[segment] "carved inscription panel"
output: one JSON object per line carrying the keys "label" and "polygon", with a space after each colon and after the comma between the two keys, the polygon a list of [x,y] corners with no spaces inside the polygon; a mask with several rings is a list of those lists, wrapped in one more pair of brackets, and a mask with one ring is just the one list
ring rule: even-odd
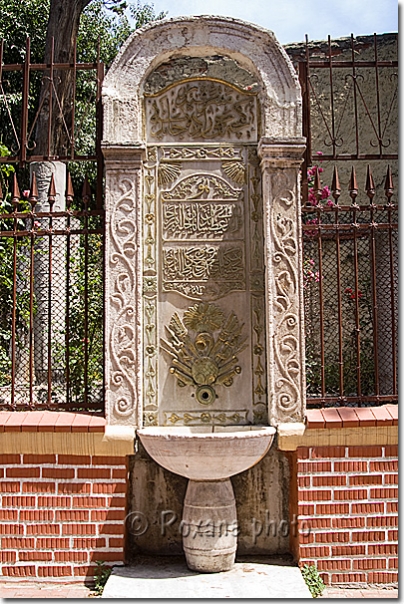
{"label": "carved inscription panel", "polygon": [[220,81],[200,78],[190,78],[185,82],[173,85],[158,93],[146,97],[146,112],[147,134],[148,142],[211,141],[235,142],[244,141],[257,142],[256,94],[247,92]]}
{"label": "carved inscription panel", "polygon": [[[177,85],[156,96],[145,99],[149,142],[144,180],[143,239],[144,359],[144,425],[223,425],[265,423],[267,419],[263,237],[261,186],[256,146],[248,142],[256,133],[256,99],[221,83],[195,80]],[[241,139],[242,143],[228,144],[235,139]],[[217,142],[204,142],[213,137]]]}

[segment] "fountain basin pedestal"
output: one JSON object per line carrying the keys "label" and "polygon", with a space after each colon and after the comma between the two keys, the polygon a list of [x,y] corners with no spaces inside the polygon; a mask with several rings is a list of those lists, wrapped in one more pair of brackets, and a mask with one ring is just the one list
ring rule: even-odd
{"label": "fountain basin pedestal", "polygon": [[137,432],[143,445],[152,458],[164,468],[189,479],[184,505],[181,527],[184,551],[189,569],[201,572],[219,572],[231,569],[235,560],[238,530],[235,498],[230,477],[255,465],[269,450],[275,434],[275,429],[268,426],[249,426],[227,427],[197,426],[199,427],[150,427],[141,429]]}

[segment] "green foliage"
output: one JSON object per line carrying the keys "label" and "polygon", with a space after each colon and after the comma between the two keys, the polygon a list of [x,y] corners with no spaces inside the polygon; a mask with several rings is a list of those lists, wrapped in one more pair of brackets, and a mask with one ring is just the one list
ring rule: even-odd
{"label": "green foliage", "polygon": [[[85,354],[87,349],[87,383],[89,398],[99,399],[99,390],[102,386],[103,379],[103,250],[101,237],[97,235],[89,235],[87,243],[87,253],[83,234],[78,251],[71,257],[70,270],[71,287],[69,292],[70,298],[69,329],[70,333],[69,343],[71,399],[79,403],[83,400],[84,388],[84,380],[83,369],[85,365]],[[85,313],[87,303],[87,337],[85,325]]]}
{"label": "green foliage", "polygon": [[[0,315],[0,387],[11,383],[11,358],[10,354],[12,335],[13,284],[15,275],[20,293],[16,300],[16,342],[22,344],[22,340],[27,332],[27,327],[29,319],[29,291],[26,286],[26,277],[23,270],[28,254],[28,242],[21,238],[16,238],[15,243],[13,237],[1,237],[0,242],[0,307],[2,311]],[[10,194],[7,187],[7,177],[15,171],[12,165],[0,163],[0,180],[3,191],[4,199],[0,201],[0,214],[9,214],[13,209],[10,200]],[[0,218],[0,231],[11,231],[14,225],[13,221]],[[7,156],[10,152],[4,145],[0,145],[0,156]],[[24,221],[19,220],[17,227],[24,227]],[[16,260],[14,268],[14,249]]]}
{"label": "green foliage", "polygon": [[317,570],[316,566],[306,564],[301,568],[301,572],[305,581],[305,582],[308,587],[313,598],[316,598],[321,595],[325,588],[324,583]]}
{"label": "green foliage", "polygon": [[94,590],[97,596],[102,596],[102,594],[108,579],[111,574],[112,570],[110,567],[106,567],[104,561],[96,561],[97,567],[95,574],[94,581],[95,579],[95,585]]}

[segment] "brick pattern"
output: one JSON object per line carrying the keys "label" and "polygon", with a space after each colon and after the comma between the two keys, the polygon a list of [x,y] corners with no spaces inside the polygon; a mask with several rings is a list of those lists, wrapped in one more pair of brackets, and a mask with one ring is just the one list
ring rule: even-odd
{"label": "brick pattern", "polygon": [[324,429],[341,428],[385,426],[398,425],[398,406],[393,404],[390,404],[379,407],[365,408],[345,408],[307,409],[307,429]]}
{"label": "brick pattern", "polygon": [[28,577],[33,579],[56,578],[67,580],[94,576],[97,561],[103,561],[109,566],[123,563],[123,536],[126,511],[126,461],[124,457],[47,455],[0,455],[0,573],[5,577]]}
{"label": "brick pattern", "polygon": [[397,567],[398,545],[397,485],[398,467],[398,446],[349,446],[345,447],[302,447],[297,449],[297,467],[299,530],[299,565],[315,564],[326,584],[371,583],[394,583],[398,581]]}

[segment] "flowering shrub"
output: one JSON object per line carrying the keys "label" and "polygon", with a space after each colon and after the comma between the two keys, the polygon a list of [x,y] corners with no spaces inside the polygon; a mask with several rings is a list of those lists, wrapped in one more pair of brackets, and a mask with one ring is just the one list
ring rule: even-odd
{"label": "flowering shrub", "polygon": [[315,263],[312,258],[306,258],[303,263],[303,287],[306,289],[312,282],[318,283],[320,280],[320,276],[319,271],[313,271]]}
{"label": "flowering shrub", "polygon": [[330,207],[334,207],[335,203],[331,198],[331,191],[328,186],[324,186],[323,188],[319,190],[319,200],[317,197],[315,190],[315,178],[317,170],[319,174],[323,172],[323,168],[316,166],[312,166],[314,167],[309,168],[307,173],[308,185],[308,201],[309,205],[316,206],[321,205]]}

